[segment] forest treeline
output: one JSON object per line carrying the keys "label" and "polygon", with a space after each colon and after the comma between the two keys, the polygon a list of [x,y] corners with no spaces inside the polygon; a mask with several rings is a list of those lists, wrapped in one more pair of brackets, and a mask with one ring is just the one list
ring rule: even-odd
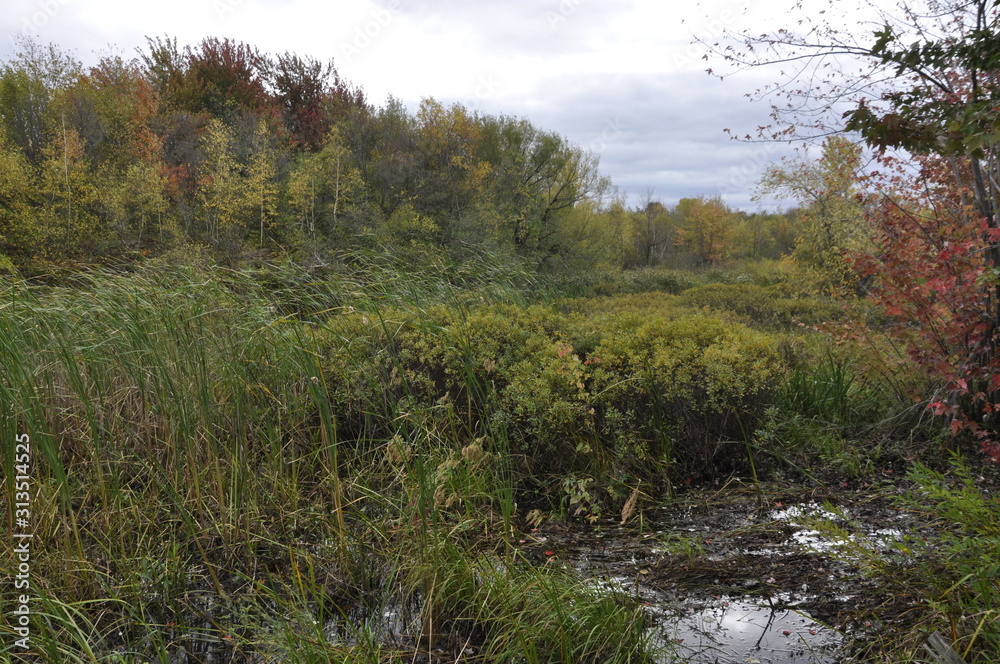
{"label": "forest treeline", "polygon": [[67,261],[156,253],[183,245],[203,245],[227,261],[260,254],[302,257],[329,249],[422,244],[451,249],[473,244],[558,266],[625,268],[656,265],[679,267],[712,264],[734,258],[776,258],[793,250],[803,220],[799,213],[747,214],[730,208],[718,197],[688,198],[666,207],[650,192],[630,207],[599,169],[598,156],[523,118],[474,112],[462,106],[424,99],[415,113],[392,97],[380,106],[370,102],[361,88],[342,79],[333,64],[291,53],[268,55],[245,43],[213,37],[183,48],[172,38],[151,38],[135,58],[107,54],[89,68],[56,46],[21,40],[17,55],[0,64],[0,267],[22,270]]}

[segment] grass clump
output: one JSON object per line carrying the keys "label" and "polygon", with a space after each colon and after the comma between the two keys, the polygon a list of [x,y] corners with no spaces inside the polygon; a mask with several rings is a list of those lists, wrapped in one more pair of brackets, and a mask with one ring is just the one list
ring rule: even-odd
{"label": "grass clump", "polygon": [[906,590],[928,600],[918,611],[920,628],[929,631],[934,628],[950,638],[958,652],[967,662],[990,662],[1000,650],[1000,504],[995,497],[984,493],[967,462],[956,457],[949,477],[922,464],[916,464],[907,478],[916,484],[914,491],[900,501],[903,506],[931,517],[921,528],[907,532],[897,547],[907,557],[906,568],[902,575],[909,582]]}

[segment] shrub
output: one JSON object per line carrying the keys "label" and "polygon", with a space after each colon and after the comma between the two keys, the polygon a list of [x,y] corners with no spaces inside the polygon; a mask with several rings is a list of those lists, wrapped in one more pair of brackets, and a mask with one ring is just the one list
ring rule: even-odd
{"label": "shrub", "polygon": [[416,313],[388,312],[379,320],[355,313],[329,326],[328,380],[356,436],[376,421],[389,428],[379,435],[392,436],[396,427],[415,423],[458,441],[503,437],[531,485],[537,488],[553,473],[605,476],[623,470],[640,477],[655,478],[664,468],[707,474],[732,465],[737,457],[724,453],[719,441],[743,440],[763,412],[773,380],[784,368],[774,336],[706,315],[685,316],[665,309],[619,307],[611,298],[591,314],[560,310],[553,305],[500,305],[467,311],[456,307],[434,306]]}
{"label": "shrub", "polygon": [[835,304],[814,298],[802,297],[787,297],[784,285],[764,287],[751,284],[710,284],[687,290],[678,297],[678,304],[720,312],[732,312],[744,318],[749,322],[768,326],[789,327],[794,324],[815,325],[842,317],[841,309]]}

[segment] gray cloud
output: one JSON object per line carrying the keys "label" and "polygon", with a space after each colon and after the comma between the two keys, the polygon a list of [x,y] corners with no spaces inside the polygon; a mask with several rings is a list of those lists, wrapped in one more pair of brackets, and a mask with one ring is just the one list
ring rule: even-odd
{"label": "gray cloud", "polygon": [[629,2],[610,3],[590,0],[506,0],[502,3],[490,0],[379,0],[378,5],[387,8],[396,5],[402,14],[437,24],[445,37],[449,26],[461,25],[475,33],[481,47],[499,55],[530,54],[543,57],[588,50],[606,39],[607,25],[612,18],[635,3]]}
{"label": "gray cloud", "polygon": [[732,205],[750,208],[753,185],[767,164],[790,152],[789,147],[778,144],[748,144],[732,140],[723,129],[755,127],[766,120],[768,109],[762,105],[749,103],[739,87],[723,84],[699,72],[676,74],[593,74],[541,79],[532,95],[521,105],[509,104],[505,111],[526,117],[542,128],[558,131],[577,144],[601,154],[601,168],[634,203],[644,189],[653,188],[661,201],[673,203],[683,197],[720,195]]}
{"label": "gray cloud", "polygon": [[[754,182],[766,164],[789,152],[786,146],[745,145],[730,140],[723,128],[742,135],[767,122],[768,108],[747,102],[742,94],[758,85],[752,76],[721,81],[706,75],[696,47],[689,45],[692,31],[709,36],[744,19],[745,1],[704,0],[703,6],[666,4],[659,0],[504,0],[376,0],[371,3],[304,0],[178,0],[137,3],[120,0],[9,0],[8,11],[0,16],[0,58],[8,59],[14,51],[2,35],[32,28],[41,42],[54,42],[90,63],[113,42],[126,56],[145,45],[145,36],[176,35],[183,45],[211,35],[240,39],[269,52],[290,51],[336,61],[342,75],[365,89],[376,103],[393,94],[415,109],[422,96],[433,96],[443,102],[460,102],[478,111],[526,117],[543,129],[555,131],[601,156],[602,170],[637,203],[639,192],[651,187],[665,203],[687,196],[721,194],[733,205],[748,207]],[[354,59],[343,57],[363,29],[372,34]],[[772,9],[772,0],[756,0],[752,14],[759,21]]]}

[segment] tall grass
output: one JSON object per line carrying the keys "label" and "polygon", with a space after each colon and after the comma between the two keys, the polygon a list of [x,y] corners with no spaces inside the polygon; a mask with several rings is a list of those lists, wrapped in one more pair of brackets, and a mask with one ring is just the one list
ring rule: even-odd
{"label": "tall grass", "polygon": [[[485,583],[477,552],[499,550],[501,560],[511,553],[502,543],[513,527],[515,473],[503,425],[472,420],[453,400],[423,405],[411,397],[392,342],[400,326],[392,311],[409,311],[419,321],[421,308],[444,301],[457,312],[496,302],[515,303],[546,296],[545,286],[513,261],[431,262],[406,270],[394,269],[386,257],[355,255],[325,268],[233,270],[152,264],[124,273],[81,273],[71,285],[4,284],[0,293],[0,433],[8,527],[13,525],[14,440],[19,433],[29,433],[33,446],[31,527],[38,545],[31,558],[34,604],[33,655],[40,661],[199,661],[209,652],[224,658],[278,657],[287,661],[382,661],[393,652],[419,649],[421,629],[400,643],[356,617],[411,606],[433,624],[433,611],[455,611],[462,602],[485,611],[501,597]],[[344,423],[344,407],[328,373],[330,346],[353,348],[371,328],[357,320],[366,316],[382,330],[385,357],[345,353],[370,383],[361,390],[360,417]],[[536,643],[502,605],[474,617],[476,647],[516,637],[494,636],[519,629],[524,643]],[[556,614],[591,597],[590,589],[560,579],[560,590],[537,591],[528,603],[533,610]],[[536,656],[538,661],[578,654],[577,613],[554,627]],[[477,586],[471,599],[440,584],[463,565]],[[460,378],[471,401],[489,401],[491,388],[470,372]],[[533,588],[550,588],[550,579],[512,568]],[[328,631],[336,624],[349,624],[349,638],[334,638]],[[611,635],[604,646],[593,641],[586,652],[603,652],[619,638]],[[615,618],[619,629],[635,634],[632,618]],[[610,599],[601,616],[620,615]],[[3,560],[0,573],[11,574],[10,559]],[[0,634],[13,628],[4,613]],[[0,598],[11,605],[11,587]],[[498,653],[513,646],[490,645]]]}

